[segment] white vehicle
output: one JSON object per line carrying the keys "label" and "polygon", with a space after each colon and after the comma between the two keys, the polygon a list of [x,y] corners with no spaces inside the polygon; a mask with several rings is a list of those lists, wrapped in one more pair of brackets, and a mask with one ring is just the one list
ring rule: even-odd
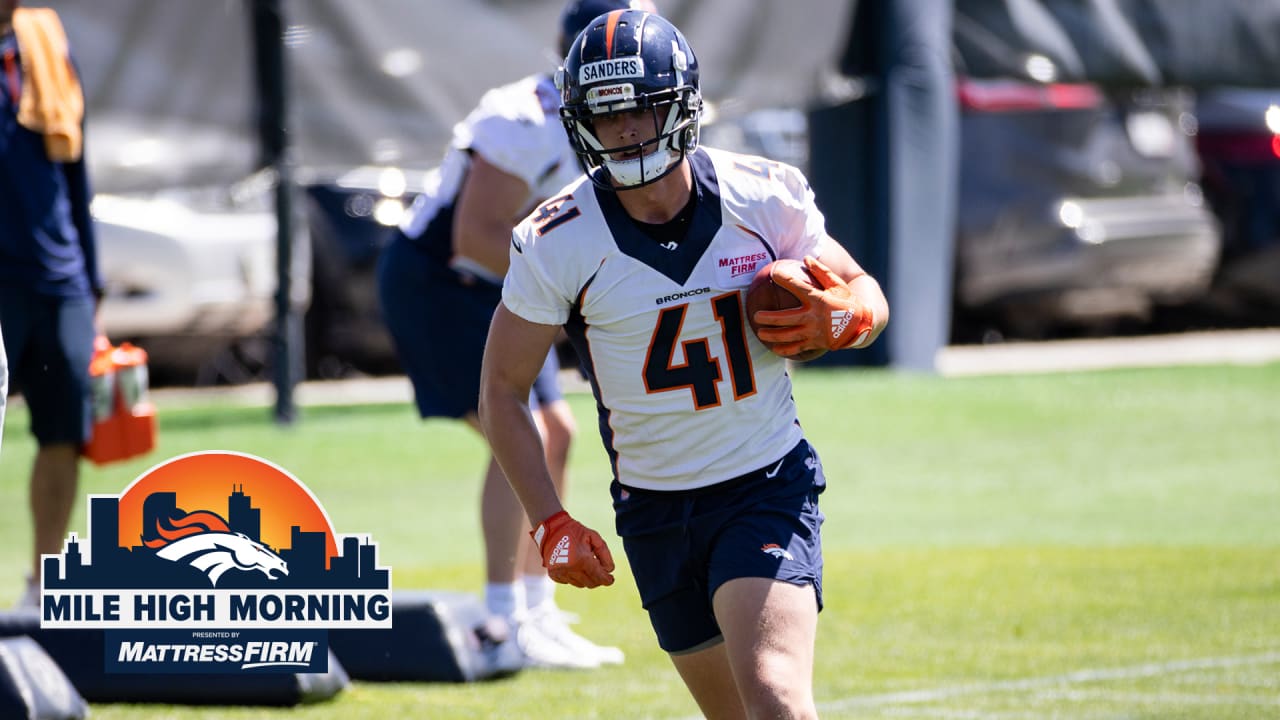
{"label": "white vehicle", "polygon": [[163,195],[148,197],[98,195],[91,206],[97,230],[106,294],[98,318],[111,338],[169,338],[204,344],[205,350],[218,343],[255,334],[269,322],[273,305],[276,223],[274,213],[263,211],[205,211]]}

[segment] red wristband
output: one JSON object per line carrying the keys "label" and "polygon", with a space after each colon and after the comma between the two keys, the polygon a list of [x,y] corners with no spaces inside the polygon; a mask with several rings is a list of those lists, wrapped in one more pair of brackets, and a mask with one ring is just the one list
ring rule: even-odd
{"label": "red wristband", "polygon": [[555,513],[542,521],[535,529],[529,533],[541,553],[543,542],[553,526],[557,526],[570,519],[567,511],[562,510]]}

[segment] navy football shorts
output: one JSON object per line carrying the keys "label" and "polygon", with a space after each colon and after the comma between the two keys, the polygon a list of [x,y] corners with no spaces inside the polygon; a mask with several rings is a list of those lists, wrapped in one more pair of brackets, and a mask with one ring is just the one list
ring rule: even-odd
{"label": "navy football shorts", "polygon": [[544,364],[535,380],[531,390],[530,407],[536,409],[541,406],[549,405],[554,402],[563,399],[563,394],[559,381],[559,372],[561,367],[557,353],[553,347],[545,360]]}
{"label": "navy football shorts", "polygon": [[648,612],[662,650],[675,654],[696,651],[720,641],[721,632],[713,612],[712,599],[717,589],[728,580],[744,577],[772,578],[799,585],[813,585],[818,608],[822,607],[822,562],[820,528],[824,518],[817,504],[826,484],[818,456],[804,439],[776,463],[731,480],[691,491],[661,492],[625,487],[615,480],[611,486],[616,523],[644,607]]}
{"label": "navy football shorts", "polygon": [[11,387],[23,394],[30,413],[31,431],[40,446],[62,443],[81,444],[90,437],[92,421],[88,372],[95,334],[94,321],[94,300],[88,296],[71,298],[48,297],[16,288],[0,288],[0,325],[8,359]]}
{"label": "navy football shorts", "polygon": [[[459,419],[477,410],[483,354],[492,315],[501,300],[501,286],[476,278],[460,275],[430,256],[417,244],[398,233],[380,257],[377,273],[381,310],[403,370],[413,384],[417,408],[421,418],[442,417]],[[557,375],[560,365],[553,349],[536,380],[529,404],[536,409],[538,402],[548,403],[561,397]]]}

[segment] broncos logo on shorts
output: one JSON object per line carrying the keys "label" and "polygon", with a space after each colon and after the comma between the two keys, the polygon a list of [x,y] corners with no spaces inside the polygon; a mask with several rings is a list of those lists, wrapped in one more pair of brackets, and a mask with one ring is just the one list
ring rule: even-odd
{"label": "broncos logo on shorts", "polygon": [[222,576],[230,570],[259,571],[273,580],[288,574],[287,562],[265,546],[241,533],[232,531],[221,517],[210,511],[196,511],[177,517],[160,517],[155,520],[154,534],[143,544],[155,550],[157,556],[169,561],[189,564],[204,573],[215,587]]}

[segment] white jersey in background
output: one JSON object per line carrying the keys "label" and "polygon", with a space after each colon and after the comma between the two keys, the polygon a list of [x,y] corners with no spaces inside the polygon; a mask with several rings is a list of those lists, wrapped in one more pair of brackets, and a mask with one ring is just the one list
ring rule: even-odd
{"label": "white jersey in background", "polygon": [[[497,168],[524,181],[531,191],[530,209],[573,180],[582,172],[559,118],[560,97],[552,79],[543,75],[534,75],[486,92],[475,109],[454,126],[452,139],[438,170],[437,182],[416,198],[401,226],[404,235],[414,239],[422,237],[431,223],[443,209],[452,207],[471,162],[470,152],[476,152]],[[448,228],[442,228],[441,237],[430,242],[448,242]]]}
{"label": "white jersey in background", "polygon": [[689,155],[698,203],[684,240],[679,245],[661,246],[635,226],[612,192],[598,189],[584,176],[538,208],[516,228],[502,300],[513,313],[533,323],[564,325],[589,375],[599,405],[601,435],[619,481],[626,486],[657,490],[693,489],[728,480],[776,461],[802,438],[785,361],[758,342],[745,317],[743,294],[757,268],[774,259],[817,255],[818,242],[827,234],[807,181],[796,168],[756,157],[703,148]]}

